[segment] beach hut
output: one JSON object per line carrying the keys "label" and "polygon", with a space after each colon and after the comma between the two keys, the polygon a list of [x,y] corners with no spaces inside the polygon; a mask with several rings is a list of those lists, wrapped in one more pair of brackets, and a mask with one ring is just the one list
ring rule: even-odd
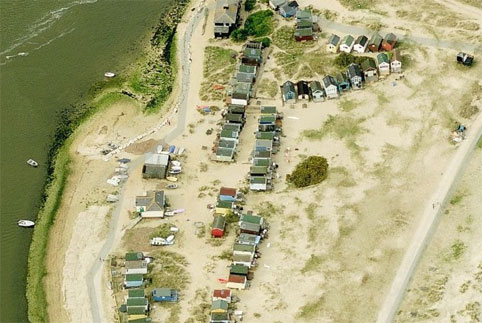
{"label": "beach hut", "polygon": [[350,82],[346,74],[342,72],[338,72],[336,76],[336,80],[338,85],[339,92],[348,91],[350,88]]}
{"label": "beach hut", "polygon": [[336,53],[338,51],[340,39],[339,35],[333,34],[328,38],[327,45],[327,51],[332,53]]}
{"label": "beach hut", "polygon": [[393,50],[396,45],[397,41],[397,37],[396,35],[392,33],[388,33],[382,42],[382,47],[384,50],[389,51]]}
{"label": "beach hut", "polygon": [[144,164],[142,170],[142,178],[155,178],[164,179],[166,176],[170,158],[169,154],[165,154],[147,153],[145,155],[145,159]]}
{"label": "beach hut", "polygon": [[213,292],[212,297],[212,301],[221,300],[223,300],[229,303],[231,302],[231,290],[227,289],[215,289]]}
{"label": "beach hut", "polygon": [[357,64],[353,63],[348,66],[347,71],[347,76],[349,79],[351,84],[351,88],[355,90],[363,88],[362,87],[362,79],[363,81],[362,74],[363,76],[360,66]]}
{"label": "beach hut", "polygon": [[304,81],[299,81],[297,84],[298,100],[309,100],[309,89],[308,82]]}
{"label": "beach hut", "polygon": [[215,215],[213,220],[211,232],[211,235],[218,238],[223,236],[224,235],[225,225],[225,217],[222,215]]}
{"label": "beach hut", "polygon": [[246,288],[247,281],[247,277],[246,276],[238,275],[229,275],[227,284],[226,285],[227,288],[242,290]]}
{"label": "beach hut", "polygon": [[147,262],[144,260],[138,260],[136,261],[126,261],[125,263],[126,273],[129,274],[146,274],[148,273]]}
{"label": "beach hut", "polygon": [[365,82],[377,81],[378,79],[378,72],[375,61],[370,58],[368,58],[362,62],[361,67],[362,69]]}
{"label": "beach hut", "polygon": [[402,71],[402,58],[398,49],[394,49],[396,50],[393,50],[391,59],[390,60],[390,64],[391,72],[394,73],[401,73]]}
{"label": "beach hut", "polygon": [[141,217],[146,218],[152,218],[156,217],[163,218],[164,216],[164,212],[166,201],[164,191],[160,190],[156,191],[147,191],[146,195],[140,196],[136,196],[136,211],[140,213]]}
{"label": "beach hut", "polygon": [[248,266],[240,265],[231,265],[230,270],[230,274],[241,275],[245,276],[247,277],[249,273],[249,268]]}
{"label": "beach hut", "polygon": [[325,93],[325,92],[319,81],[312,81],[310,84],[310,91],[313,102],[320,102],[324,101]]}
{"label": "beach hut", "polygon": [[229,314],[230,313],[226,312],[219,313],[214,312],[210,314],[210,323],[230,323]]}
{"label": "beach hut", "polygon": [[286,81],[282,86],[281,92],[283,101],[290,104],[296,103],[296,99],[297,95],[296,94],[295,87],[294,83],[290,81]]}
{"label": "beach hut", "polygon": [[124,286],[127,288],[131,288],[138,287],[142,286],[144,280],[143,279],[143,275],[141,274],[127,274],[125,275]]}
{"label": "beach hut", "polygon": [[129,289],[128,292],[128,298],[144,298],[145,296],[145,290],[143,289]]}
{"label": "beach hut", "polygon": [[145,258],[142,252],[127,252],[124,257],[125,261],[130,261],[143,260]]}
{"label": "beach hut", "polygon": [[350,35],[346,35],[342,40],[340,45],[339,47],[340,52],[351,53],[352,50],[355,42],[355,39]]}
{"label": "beach hut", "polygon": [[355,41],[355,43],[353,49],[356,52],[360,53],[364,53],[365,52],[368,45],[368,38],[365,36],[363,35],[359,35]]}
{"label": "beach hut", "polygon": [[176,302],[178,299],[178,293],[176,290],[168,288],[157,288],[153,289],[151,294],[154,301],[157,302]]}
{"label": "beach hut", "polygon": [[212,301],[211,309],[211,313],[223,313],[227,312],[229,304],[227,301],[220,299]]}
{"label": "beach hut", "polygon": [[329,75],[327,75],[322,79],[323,83],[323,84],[327,98],[331,99],[332,98],[336,98],[339,96],[338,91],[338,86],[335,78]]}
{"label": "beach hut", "polygon": [[372,52],[378,52],[382,43],[383,39],[381,35],[377,33],[374,33],[370,39],[368,43],[368,49]]}
{"label": "beach hut", "polygon": [[232,201],[232,202],[236,201],[237,191],[237,189],[235,188],[221,187],[220,189],[219,196],[219,200],[224,201]]}
{"label": "beach hut", "polygon": [[381,76],[385,76],[389,74],[390,74],[390,64],[388,56],[386,53],[379,53],[377,56],[377,60],[378,68],[380,75]]}
{"label": "beach hut", "polygon": [[233,255],[249,255],[254,254],[256,250],[256,246],[254,245],[245,244],[235,243],[233,246]]}

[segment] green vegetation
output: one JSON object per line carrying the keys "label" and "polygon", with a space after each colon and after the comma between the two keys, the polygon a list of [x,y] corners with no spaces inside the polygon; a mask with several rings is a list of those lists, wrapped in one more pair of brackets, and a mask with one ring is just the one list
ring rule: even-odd
{"label": "green vegetation", "polygon": [[455,205],[461,202],[462,200],[466,195],[465,193],[458,193],[454,195],[450,201],[451,206],[452,205]]}
{"label": "green vegetation", "polygon": [[341,110],[345,112],[349,112],[355,109],[356,108],[356,104],[355,102],[351,100],[346,98],[341,98],[343,99],[339,100],[338,105]]}
{"label": "green vegetation", "polygon": [[139,61],[137,69],[127,81],[130,90],[140,97],[142,102],[147,102],[145,109],[148,111],[157,111],[168,98],[172,91],[177,72],[175,31],[181,19],[190,0],[181,0],[172,6],[167,14],[163,15],[150,42],[151,44],[150,53],[145,55],[144,59]]}
{"label": "green vegetation", "polygon": [[317,43],[313,42],[297,42],[294,37],[294,33],[295,31],[292,27],[288,26],[282,26],[275,31],[272,36],[273,44],[282,50],[287,51],[298,50],[306,50],[306,48],[312,47]]}
{"label": "green vegetation", "polygon": [[[57,124],[47,156],[47,174],[42,197],[42,205],[38,214],[29,252],[28,261],[27,288],[26,293],[28,305],[28,317],[31,322],[48,322],[47,303],[43,283],[43,278],[46,274],[45,261],[48,245],[48,237],[50,229],[55,220],[70,171],[70,160],[69,151],[72,140],[71,136],[78,127],[82,123],[97,111],[119,100],[132,100],[119,92],[112,92],[119,90],[124,83],[133,84],[132,79],[137,77],[137,82],[133,82],[138,88],[143,89],[143,84],[146,76],[144,72],[148,74],[159,65],[151,65],[141,59],[142,74],[133,73],[130,79],[118,78],[98,82],[91,87],[86,98],[91,104],[80,103],[76,105],[72,105],[62,110],[57,117]],[[175,44],[173,40],[175,28],[181,17],[189,0],[181,0],[171,7],[159,24],[150,45],[163,53],[158,60],[169,61],[169,65],[174,67],[170,72],[170,84],[161,84],[151,94],[146,108],[154,110],[160,107],[170,93],[175,75]]]}
{"label": "green vegetation", "polygon": [[319,206],[315,203],[310,203],[305,209],[306,214],[308,218],[309,219],[313,221],[315,218],[315,212],[318,207]]}
{"label": "green vegetation", "polygon": [[473,6],[477,8],[482,9],[482,2],[481,2],[478,0],[457,0],[464,3],[465,3],[465,4]]}
{"label": "green vegetation", "polygon": [[269,218],[272,216],[281,215],[283,211],[284,207],[284,206],[280,205],[276,205],[271,202],[267,201],[265,201],[258,204],[255,208],[255,209],[258,215],[263,217],[265,218]]}
{"label": "green vegetation", "polygon": [[147,291],[150,295],[152,288],[161,287],[159,286],[172,288],[180,291],[184,290],[189,282],[190,278],[188,273],[185,267],[189,264],[188,263],[184,256],[170,251],[159,251],[151,253],[155,259],[154,268],[144,277],[147,279],[152,279],[152,283],[149,287]]}
{"label": "green vegetation", "polygon": [[474,104],[472,103],[473,99],[479,97],[482,92],[482,86],[477,82],[479,81],[474,81],[471,85],[467,90],[462,96],[460,100],[459,115],[465,119],[469,119],[479,112],[479,108]]}
{"label": "green vegetation", "polygon": [[320,140],[327,135],[330,134],[334,135],[336,138],[341,139],[347,138],[348,139],[352,138],[361,133],[365,131],[359,124],[365,120],[363,118],[359,119],[356,119],[350,116],[334,116],[330,115],[328,119],[319,130],[312,129],[303,131],[302,136],[310,140]]}
{"label": "green vegetation", "polygon": [[321,296],[316,299],[312,301],[307,302],[306,304],[302,306],[297,314],[298,319],[309,320],[316,318],[321,310],[324,302],[324,298]]}
{"label": "green vegetation", "polygon": [[168,236],[172,234],[170,230],[170,229],[173,225],[169,223],[163,223],[155,229],[155,231],[150,235],[150,239],[154,238],[155,237],[167,238]]}
{"label": "green vegetation", "polygon": [[235,71],[236,57],[237,53],[233,50],[214,46],[209,46],[205,48],[203,68],[203,73],[204,79],[201,85],[200,92],[199,94],[202,100],[206,101],[213,100],[222,100],[225,95],[225,88],[228,84],[229,80]]}
{"label": "green vegetation", "polygon": [[464,253],[467,248],[467,247],[461,240],[457,240],[451,245],[450,250],[451,248],[451,256],[454,260],[458,260]]}
{"label": "green vegetation", "polygon": [[301,270],[301,273],[304,274],[315,271],[319,270],[324,259],[322,256],[318,256],[311,254],[310,258],[307,260],[304,266]]}
{"label": "green vegetation", "polygon": [[481,136],[478,141],[477,143],[477,147],[481,149],[482,149],[482,136]]}
{"label": "green vegetation", "polygon": [[246,0],[245,3],[245,11],[249,11],[253,10],[256,4],[256,0]]}
{"label": "green vegetation", "polygon": [[29,251],[28,262],[27,288],[26,293],[28,304],[28,317],[30,322],[47,322],[48,320],[46,295],[43,286],[43,278],[46,274],[45,265],[48,243],[48,237],[51,226],[55,222],[55,217],[60,206],[61,200],[70,170],[70,159],[69,154],[70,142],[64,145],[62,149],[58,151],[55,159],[48,164],[56,171],[49,175],[48,183],[44,191],[44,196],[48,196],[45,201],[38,215]]}
{"label": "green vegetation", "polygon": [[250,37],[262,37],[270,35],[273,31],[274,28],[273,11],[269,10],[264,10],[258,11],[248,16],[245,22],[244,28],[239,28],[235,30],[231,33],[231,39],[235,42],[241,42],[245,41]]}
{"label": "green vegetation", "polygon": [[357,56],[347,53],[343,52],[339,54],[338,54],[334,61],[333,61],[336,66],[343,70],[347,68],[349,65],[353,63],[360,64],[367,59],[373,60],[372,58],[365,56]]}
{"label": "green vegetation", "polygon": [[375,5],[375,0],[339,0],[340,4],[350,10],[363,9],[369,9]]}
{"label": "green vegetation", "polygon": [[262,79],[259,84],[258,86],[258,90],[260,93],[264,93],[268,95],[271,98],[273,98],[278,94],[279,86],[278,82],[276,80]]}
{"label": "green vegetation", "polygon": [[325,180],[327,176],[328,167],[328,163],[326,159],[320,156],[310,156],[297,165],[295,169],[292,173],[287,175],[287,181],[293,184],[299,188],[318,184]]}

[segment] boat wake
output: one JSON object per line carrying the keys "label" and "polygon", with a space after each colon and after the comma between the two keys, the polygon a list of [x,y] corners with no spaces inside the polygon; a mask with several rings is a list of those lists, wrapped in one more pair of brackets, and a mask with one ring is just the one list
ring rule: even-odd
{"label": "boat wake", "polygon": [[[10,53],[20,46],[24,45],[25,43],[38,36],[49,29],[71,9],[77,6],[85,4],[89,4],[97,2],[99,0],[80,0],[69,3],[65,6],[51,11],[36,21],[30,26],[28,28],[26,34],[14,40],[12,45],[6,49],[0,52],[0,56]],[[17,56],[15,55],[8,55],[11,56]]]}
{"label": "boat wake", "polygon": [[[72,33],[75,29],[76,28],[72,28],[69,30],[65,31],[51,39],[44,43],[32,49],[32,51],[38,50],[46,46],[47,46],[56,40],[68,34]],[[10,60],[17,57],[24,57],[29,55],[29,52],[20,52],[14,55],[9,55],[5,56],[6,60]],[[4,65],[8,63],[8,61],[4,61],[0,63],[0,66]]]}

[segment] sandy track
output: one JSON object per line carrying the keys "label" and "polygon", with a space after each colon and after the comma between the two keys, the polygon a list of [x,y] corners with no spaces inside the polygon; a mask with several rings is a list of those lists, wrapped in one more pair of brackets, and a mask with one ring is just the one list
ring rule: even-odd
{"label": "sandy track", "polygon": [[458,151],[445,171],[437,189],[427,203],[422,219],[409,247],[406,252],[381,309],[378,314],[377,323],[392,322],[395,314],[399,307],[405,292],[406,288],[426,246],[430,239],[438,222],[441,212],[458,180],[462,177],[464,170],[477,143],[482,134],[482,114],[479,115],[468,132],[465,141],[459,146]]}

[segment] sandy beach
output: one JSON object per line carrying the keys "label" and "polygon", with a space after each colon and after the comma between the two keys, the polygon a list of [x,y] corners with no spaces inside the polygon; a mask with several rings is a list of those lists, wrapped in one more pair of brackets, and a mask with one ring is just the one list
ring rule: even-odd
{"label": "sandy beach", "polygon": [[[185,209],[184,213],[171,218],[143,220],[131,229],[135,197],[148,190],[164,188],[166,181],[142,179],[140,159],[177,125],[177,117],[171,118],[169,124],[106,161],[98,151],[108,142],[123,144],[162,123],[179,101],[179,83],[163,115],[143,114],[139,102],[127,98],[103,110],[80,127],[71,146],[72,170],[57,218],[51,232],[45,282],[49,306],[48,311],[52,322],[92,322],[90,298],[85,278],[95,262],[102,262],[101,280],[102,316],[106,322],[113,322],[118,316],[115,299],[121,296],[110,288],[110,265],[97,257],[109,231],[110,218],[114,209],[118,210],[118,222],[111,255],[120,256],[127,251],[159,252],[159,248],[149,246],[149,234],[162,223],[172,223],[180,229],[175,245],[164,248],[185,258],[187,264],[183,268],[188,278],[177,306],[155,305],[151,313],[152,321],[165,321],[176,309],[176,321],[185,322],[207,312],[203,304],[211,302],[208,296],[214,288],[224,287],[217,278],[226,278],[229,261],[219,256],[231,247],[235,237],[234,228],[221,243],[213,243],[207,234],[197,236],[195,222],[200,222],[209,231],[212,215],[205,205],[214,203],[220,186],[245,187],[260,105],[276,105],[284,115],[281,151],[274,158],[279,167],[274,191],[263,193],[248,193],[245,209],[264,214],[270,224],[269,239],[259,248],[262,254],[249,290],[235,292],[241,301],[236,306],[245,313],[246,322],[359,322],[374,321],[405,251],[431,195],[458,148],[448,139],[456,121],[464,122],[469,129],[477,114],[464,118],[460,116],[461,103],[468,96],[473,96],[473,104],[481,110],[480,92],[472,93],[469,88],[478,84],[482,69],[479,63],[468,72],[457,67],[453,61],[458,50],[414,45],[405,48],[403,54],[409,57],[403,80],[394,75],[366,86],[365,90],[346,92],[340,99],[314,103],[283,105],[279,93],[273,97],[261,92],[247,109],[247,121],[242,133],[236,163],[224,164],[211,162],[209,152],[216,134],[207,134],[209,129],[216,129],[221,114],[202,115],[196,109],[196,105],[213,105],[223,107],[223,101],[202,101],[199,95],[203,78],[204,49],[208,46],[230,48],[238,52],[242,47],[227,40],[213,40],[213,0],[208,0],[209,16],[195,27],[190,45],[190,77],[187,97],[186,130],[168,143],[186,148],[178,190],[166,191],[171,207]],[[350,11],[336,1],[299,0],[300,5],[335,12],[338,23],[378,19],[386,29],[424,37],[433,37],[433,31],[453,40],[457,33],[439,25],[429,31],[426,20],[413,18],[417,8],[415,1],[399,4],[377,4],[373,10]],[[287,184],[285,178],[303,158],[310,155],[322,155],[329,161],[329,177],[323,184],[296,190]],[[117,206],[105,203],[105,195],[120,192],[105,181],[115,173],[116,157],[132,158],[129,178],[121,187],[123,199]],[[257,82],[276,80],[280,84],[289,78],[276,54],[285,50],[272,45],[270,55]],[[441,14],[461,16],[467,21],[481,25],[481,20],[466,13],[463,8],[440,1],[429,1]],[[333,32],[344,35],[341,31],[326,29],[308,52],[326,54],[326,38]],[[462,41],[473,44],[482,38],[481,31],[465,33],[461,24]],[[178,28],[177,38],[181,41],[190,18],[196,12],[189,10]],[[278,27],[290,24],[276,16]],[[291,155],[287,159],[283,153],[288,147]],[[313,79],[321,79],[321,75],[314,73]]]}

